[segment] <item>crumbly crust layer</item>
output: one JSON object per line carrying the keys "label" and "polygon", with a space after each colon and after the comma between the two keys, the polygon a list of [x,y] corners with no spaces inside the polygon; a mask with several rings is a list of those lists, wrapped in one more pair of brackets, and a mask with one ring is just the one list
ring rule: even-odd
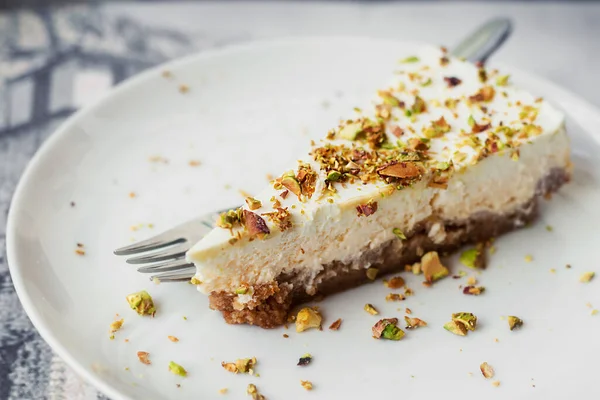
{"label": "crumbly crust layer", "polygon": [[[252,301],[241,307],[235,303],[236,294],[224,292],[212,292],[209,297],[211,308],[222,312],[227,323],[257,325],[263,328],[272,328],[285,323],[291,307],[321,296],[328,295],[355,287],[369,281],[365,272],[367,266],[378,268],[378,276],[403,271],[405,265],[419,261],[421,255],[430,251],[445,253],[451,252],[468,243],[478,243],[519,228],[534,220],[537,214],[537,202],[539,196],[546,196],[559,189],[569,178],[569,172],[561,168],[556,168],[538,183],[536,195],[511,214],[477,213],[462,221],[442,221],[434,219],[423,221],[401,242],[396,239],[386,242],[378,248],[361,253],[360,260],[347,264],[337,261],[326,265],[310,287],[295,274],[281,275],[276,282],[255,287]],[[427,234],[435,223],[441,224],[445,233],[445,238],[441,243],[437,243]],[[352,267],[357,265],[365,266],[361,268]]]}

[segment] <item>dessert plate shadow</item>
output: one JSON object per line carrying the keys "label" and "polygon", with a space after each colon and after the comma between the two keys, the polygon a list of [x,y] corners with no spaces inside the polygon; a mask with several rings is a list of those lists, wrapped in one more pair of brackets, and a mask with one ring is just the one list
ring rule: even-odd
{"label": "dessert plate shadow", "polygon": [[[429,289],[421,285],[422,276],[403,275],[416,294],[401,302],[385,302],[388,291],[380,281],[328,298],[319,304],[325,319],[323,331],[294,332],[293,327],[270,330],[225,324],[219,313],[208,310],[207,299],[188,284],[154,284],[112,253],[112,249],[145,238],[195,216],[243,201],[239,191],[256,192],[267,183],[267,174],[281,173],[313,139],[321,137],[341,116],[387,81],[396,62],[419,48],[416,43],[360,38],[302,38],[250,44],[205,52],[148,71],[120,85],[98,103],[74,115],[51,136],[32,160],[19,183],[9,214],[7,249],[12,279],[25,310],[45,340],[79,374],[112,399],[179,399],[220,398],[219,389],[228,388],[227,398],[246,398],[246,386],[253,382],[268,399],[295,398],[327,399],[381,397],[396,393],[406,399],[434,398],[461,399],[468,393],[488,399],[548,399],[580,394],[587,398],[600,396],[588,355],[600,352],[600,315],[590,315],[595,307],[600,308],[599,282],[579,283],[581,273],[596,270],[597,227],[600,223],[600,173],[599,111],[577,96],[545,80],[512,67],[489,64],[510,73],[514,82],[549,100],[566,112],[573,147],[574,177],[551,201],[543,201],[541,218],[531,226],[498,239],[487,270],[480,273],[469,271],[487,289],[482,296],[465,296],[459,288],[467,279],[444,279]],[[411,332],[400,342],[377,341],[371,338],[371,326],[381,317],[403,317],[406,306],[430,325]],[[469,311],[478,316],[480,327],[467,337],[454,336],[441,328],[453,312]],[[155,318],[142,318],[129,309],[124,296],[146,288],[159,308]],[[256,356],[260,377],[229,373],[220,366],[221,362]],[[485,361],[494,367],[499,388],[481,376],[479,365]],[[526,322],[521,330],[511,332],[504,318],[515,314]],[[117,313],[124,319],[124,326],[110,341],[108,330]],[[170,360],[188,369],[188,378],[178,377],[167,371]],[[314,357],[310,366],[297,367],[298,358],[308,352]],[[382,313],[375,317],[362,310],[365,303],[373,303]],[[152,365],[143,365],[136,357],[138,351],[149,352]],[[344,319],[339,332],[326,329],[338,317]],[[447,261],[454,275],[462,268],[454,257]],[[299,380],[311,380],[315,389],[307,394]],[[169,335],[179,338],[177,344],[168,340]]]}

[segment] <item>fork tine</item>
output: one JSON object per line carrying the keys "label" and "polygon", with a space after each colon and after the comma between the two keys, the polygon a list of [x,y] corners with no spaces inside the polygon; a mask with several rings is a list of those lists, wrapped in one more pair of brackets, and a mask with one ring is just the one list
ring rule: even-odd
{"label": "fork tine", "polygon": [[180,238],[173,239],[172,237],[167,237],[166,232],[145,240],[114,250],[115,255],[123,256],[136,254],[148,251],[156,250],[161,248],[179,243],[180,243],[186,239]]}
{"label": "fork tine", "polygon": [[156,252],[148,255],[137,257],[127,259],[126,262],[130,264],[140,264],[151,263],[173,259],[179,258],[183,257],[190,246],[184,241],[178,245],[168,248],[162,251]]}
{"label": "fork tine", "polygon": [[184,271],[172,273],[166,273],[150,276],[150,280],[158,279],[158,281],[163,282],[168,282],[189,281],[193,277],[195,272],[195,268],[191,267],[188,271]]}
{"label": "fork tine", "polygon": [[137,271],[141,273],[155,273],[175,271],[186,269],[194,266],[193,264],[187,263],[185,259],[180,258],[173,261],[168,261],[148,266],[138,268]]}

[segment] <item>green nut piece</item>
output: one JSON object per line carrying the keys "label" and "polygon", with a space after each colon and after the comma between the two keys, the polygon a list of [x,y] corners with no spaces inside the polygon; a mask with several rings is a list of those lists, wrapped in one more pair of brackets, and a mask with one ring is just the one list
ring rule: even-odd
{"label": "green nut piece", "polygon": [[510,75],[506,75],[502,76],[498,76],[496,80],[496,85],[501,86],[506,86],[508,83]]}
{"label": "green nut piece", "polygon": [[340,172],[336,171],[330,171],[327,176],[327,181],[333,182],[339,180],[342,175]]}
{"label": "green nut piece", "polygon": [[467,334],[467,330],[463,324],[462,323],[458,323],[454,321],[451,321],[443,325],[444,329],[456,335],[462,336],[466,336]]}
{"label": "green nut piece", "polygon": [[382,333],[382,338],[390,340],[396,340],[394,341],[400,340],[404,337],[405,333],[404,331],[403,331],[395,325],[391,324],[390,324],[385,327],[385,328]]}
{"label": "green nut piece", "polygon": [[351,140],[355,140],[357,136],[361,133],[363,129],[362,127],[362,123],[358,122],[352,122],[354,123],[350,123],[345,126],[340,130],[339,135],[342,139]]}
{"label": "green nut piece", "polygon": [[302,191],[300,183],[297,180],[294,176],[284,176],[281,181],[281,183],[284,187],[297,196],[301,196],[300,195]]}
{"label": "green nut piece", "polygon": [[474,331],[476,328],[477,321],[477,317],[474,314],[465,312],[459,312],[461,313],[456,313],[452,314],[452,321],[456,322],[457,323],[463,324],[467,330]]}
{"label": "green nut piece", "polygon": [[154,316],[156,309],[153,302],[152,297],[144,290],[139,292],[128,295],[126,299],[132,309],[136,311],[140,315],[150,315]]}
{"label": "green nut piece", "polygon": [[169,371],[176,375],[183,376],[181,377],[186,377],[187,375],[187,371],[180,365],[172,361],[170,361],[169,364]]}
{"label": "green nut piece", "polygon": [[404,233],[398,228],[394,228],[393,231],[394,235],[400,239],[402,240],[406,240],[406,237]]}
{"label": "green nut piece", "polygon": [[508,320],[509,327],[511,331],[515,329],[520,328],[523,324],[523,320],[515,316],[508,316],[507,320]]}
{"label": "green nut piece", "polygon": [[406,58],[401,61],[403,63],[412,63],[419,62],[419,58],[415,56],[411,56]]}
{"label": "green nut piece", "polygon": [[371,280],[375,280],[377,276],[378,272],[378,268],[375,268],[371,267],[366,270],[366,274],[367,278]]}

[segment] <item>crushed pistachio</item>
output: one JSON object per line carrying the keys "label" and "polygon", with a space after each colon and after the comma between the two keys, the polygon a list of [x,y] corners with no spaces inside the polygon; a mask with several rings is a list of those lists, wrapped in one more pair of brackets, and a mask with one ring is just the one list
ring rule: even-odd
{"label": "crushed pistachio", "polygon": [[292,227],[292,218],[291,214],[287,208],[276,207],[276,211],[262,214],[261,215],[265,216],[272,222],[277,225],[280,231],[284,231]]}
{"label": "crushed pistachio", "polygon": [[149,365],[151,364],[151,362],[149,358],[149,352],[139,351],[137,353],[137,356],[140,362],[144,364]]}
{"label": "crushed pistachio", "polygon": [[454,321],[451,321],[443,325],[444,329],[456,335],[462,336],[466,336],[467,334],[467,330],[465,326],[461,323],[458,323]]}
{"label": "crushed pistachio", "polygon": [[533,256],[529,255],[526,255],[524,258],[526,262],[532,262],[533,260]]}
{"label": "crushed pistachio", "polygon": [[413,318],[406,316],[404,317],[406,324],[406,329],[415,329],[419,327],[423,327],[428,325],[426,322],[418,318]]}
{"label": "crushed pistachio", "polygon": [[579,279],[581,283],[587,283],[591,281],[594,277],[595,276],[595,272],[586,272],[582,274]]}
{"label": "crushed pistachio", "polygon": [[263,218],[258,215],[257,214],[247,210],[243,210],[244,223],[250,237],[253,238],[255,237],[261,239],[261,240],[266,238],[266,236],[270,234],[270,230],[266,224]]}
{"label": "crushed pistachio", "polygon": [[351,140],[355,140],[357,137],[362,131],[363,130],[362,123],[358,122],[354,122],[346,125],[339,131],[339,135],[342,139]]}
{"label": "crushed pistachio", "polygon": [[124,319],[120,319],[113,322],[110,325],[109,333],[111,334],[110,338],[111,340],[114,339],[114,333],[118,331],[122,328],[124,321]]}
{"label": "crushed pistachio", "polygon": [[480,369],[483,375],[486,379],[489,379],[493,377],[494,375],[494,370],[487,362],[483,362],[480,366]]}
{"label": "crushed pistachio", "polygon": [[246,373],[252,375],[254,371],[253,370],[257,362],[256,357],[251,357],[253,358],[248,358],[238,359],[234,362],[222,362],[221,364],[224,369],[235,374],[240,373]]}
{"label": "crushed pistachio", "polygon": [[143,290],[126,296],[126,299],[132,309],[136,311],[141,316],[145,315],[149,315],[154,316],[156,309],[152,298],[147,291]]}
{"label": "crushed pistachio", "polygon": [[235,293],[239,295],[244,295],[248,293],[249,289],[250,289],[248,285],[244,283],[243,283],[239,286],[241,287],[236,288]]}
{"label": "crushed pistachio", "polygon": [[254,384],[249,384],[247,388],[247,394],[251,395],[252,399],[253,400],[266,400],[266,398],[261,394],[259,392],[257,388]]}
{"label": "crushed pistachio", "polygon": [[401,61],[403,63],[414,63],[419,62],[419,58],[416,56],[411,56],[406,58]]}
{"label": "crushed pistachio", "polygon": [[465,312],[461,312],[457,313],[453,313],[452,316],[452,321],[463,324],[467,330],[474,331],[476,328],[477,321],[477,317],[474,314]]}
{"label": "crushed pistachio", "polygon": [[298,312],[295,323],[297,332],[302,332],[306,330],[314,328],[321,329],[322,319],[321,315],[316,307],[305,307]]}
{"label": "crushed pistachio", "polygon": [[457,86],[462,83],[462,80],[458,78],[454,77],[444,77],[444,80],[450,88]]}
{"label": "crushed pistachio", "polygon": [[463,290],[463,294],[472,295],[478,295],[482,294],[485,290],[485,287],[481,286],[478,287],[474,286],[466,286]]}
{"label": "crushed pistachio", "polygon": [[502,76],[498,76],[496,79],[496,85],[499,86],[506,86],[508,83],[510,75],[506,75]]}
{"label": "crushed pistachio", "polygon": [[434,251],[424,254],[421,260],[421,267],[423,271],[425,278],[427,282],[432,283],[441,279],[445,277],[449,274],[449,270],[443,265],[440,260],[437,252]]}
{"label": "crushed pistachio", "polygon": [[226,394],[228,392],[228,388],[222,388],[218,390],[219,394]]}
{"label": "crushed pistachio", "polygon": [[406,299],[405,295],[396,293],[390,293],[386,296],[385,300],[388,301],[402,301]]}
{"label": "crushed pistachio", "polygon": [[387,319],[381,319],[372,327],[373,337],[377,339],[383,338],[389,340],[399,340],[403,338],[405,334],[401,329],[397,327],[398,319],[396,318],[391,318]]}
{"label": "crushed pistachio", "polygon": [[411,267],[411,270],[414,275],[420,275],[423,271],[422,272],[422,267],[421,263],[417,262],[418,263],[414,263]]}
{"label": "crushed pistachio", "polygon": [[219,218],[216,223],[217,226],[226,229],[232,229],[238,226],[242,226],[243,215],[243,211],[241,208],[229,210],[220,214]]}
{"label": "crushed pistachio", "polygon": [[371,267],[366,270],[366,275],[369,280],[375,280],[379,271],[378,268]]}
{"label": "crushed pistachio", "polygon": [[363,216],[367,217],[373,214],[377,211],[378,205],[376,201],[370,200],[367,204],[358,205],[356,208],[358,216]]}
{"label": "crushed pistachio", "polygon": [[262,207],[262,205],[261,201],[256,199],[252,197],[247,197],[245,200],[250,210],[254,210],[258,209]]}
{"label": "crushed pistachio", "polygon": [[376,315],[379,314],[379,313],[372,304],[367,303],[366,305],[365,303],[364,310],[367,312],[372,315]]}
{"label": "crushed pistachio", "polygon": [[190,284],[195,285],[199,285],[203,283],[195,276],[191,278],[190,283]]}
{"label": "crushed pistachio", "polygon": [[340,327],[342,323],[342,319],[340,318],[339,318],[330,325],[329,328],[331,330],[337,331]]}
{"label": "crushed pistachio", "polygon": [[405,281],[402,277],[398,276],[389,279],[385,279],[383,284],[387,287],[391,289],[397,289],[401,288],[405,286]]}
{"label": "crushed pistachio", "polygon": [[398,228],[395,228],[392,230],[395,236],[402,240],[406,240],[406,237],[404,233]]}
{"label": "crushed pistachio", "polygon": [[480,243],[474,248],[463,251],[459,257],[459,261],[464,265],[470,268],[475,269],[484,269],[486,265],[486,260],[484,248],[483,244]]}
{"label": "crushed pistachio", "polygon": [[[496,381],[498,380],[494,381],[490,384],[492,384],[492,386],[496,387],[500,386],[500,381]],[[534,386],[535,388],[535,385]]]}
{"label": "crushed pistachio", "polygon": [[519,328],[523,325],[523,320],[515,316],[508,316],[507,318],[510,330],[512,331],[513,330]]}
{"label": "crushed pistachio", "polygon": [[312,390],[313,388],[313,384],[309,381],[301,380],[301,386],[308,391]]}
{"label": "crushed pistachio", "polygon": [[175,342],[173,343],[179,342],[179,339],[177,337],[169,335],[168,338],[171,342]]}
{"label": "crushed pistachio", "polygon": [[187,376],[187,371],[180,365],[172,361],[170,361],[168,367],[170,372],[174,373],[173,374],[185,377]]}
{"label": "crushed pistachio", "polygon": [[304,366],[309,365],[312,360],[312,358],[311,354],[307,353],[300,357],[300,358],[297,364],[299,366]]}

